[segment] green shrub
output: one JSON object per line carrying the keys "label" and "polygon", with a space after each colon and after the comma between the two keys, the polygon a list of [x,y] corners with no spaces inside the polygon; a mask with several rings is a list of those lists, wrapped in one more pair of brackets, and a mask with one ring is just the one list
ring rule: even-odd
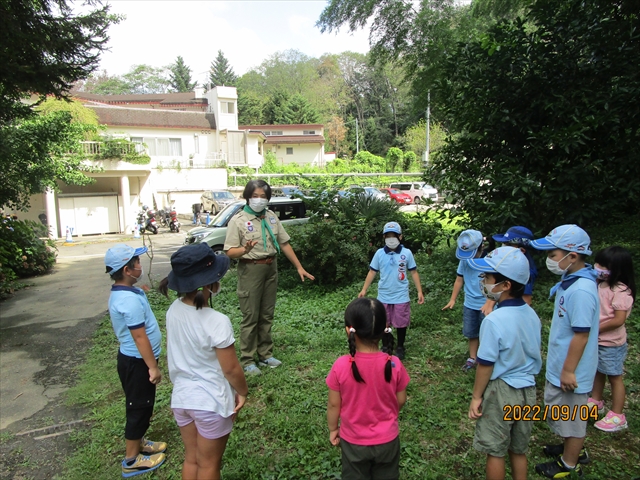
{"label": "green shrub", "polygon": [[0,233],[0,292],[7,293],[11,290],[11,282],[18,277],[27,277],[44,273],[50,269],[55,262],[56,254],[55,243],[51,240],[43,240],[39,238],[48,236],[47,227],[39,223],[31,221],[17,221],[6,220],[1,224]]}
{"label": "green shrub", "polygon": [[431,254],[436,245],[440,243],[448,237],[449,233],[445,231],[441,223],[435,218],[435,214],[427,212],[419,212],[412,215],[404,215],[400,223],[403,229],[403,245],[410,249],[414,253],[422,251]]}

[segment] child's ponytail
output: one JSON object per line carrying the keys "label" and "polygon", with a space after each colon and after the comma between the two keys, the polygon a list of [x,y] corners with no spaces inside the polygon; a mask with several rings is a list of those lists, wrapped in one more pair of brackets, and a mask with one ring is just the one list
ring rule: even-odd
{"label": "child's ponytail", "polygon": [[391,327],[386,327],[382,339],[382,351],[388,355],[388,359],[385,366],[385,379],[387,383],[390,383],[392,378],[392,365],[391,356],[394,350],[394,339]]}
{"label": "child's ponytail", "polygon": [[355,329],[352,327],[350,327],[348,337],[349,349],[351,357],[350,361],[352,366],[352,373],[356,381],[360,383],[365,383],[360,374],[357,367],[355,360],[356,349],[355,340]]}

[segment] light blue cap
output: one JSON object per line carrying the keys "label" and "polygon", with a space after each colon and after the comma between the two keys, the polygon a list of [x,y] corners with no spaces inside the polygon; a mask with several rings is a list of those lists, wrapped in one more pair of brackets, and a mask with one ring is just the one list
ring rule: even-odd
{"label": "light blue cap", "polygon": [[482,233],[476,230],[469,229],[462,232],[458,238],[457,241],[456,257],[459,259],[469,259],[474,257],[479,247],[482,245],[483,239]]}
{"label": "light blue cap", "polygon": [[386,223],[383,230],[383,234],[390,232],[396,233],[396,234],[400,235],[402,232],[400,225],[396,222],[389,222],[387,223]]}
{"label": "light blue cap", "polygon": [[590,248],[590,238],[584,230],[576,225],[570,224],[554,228],[545,238],[534,240],[529,245],[538,250],[547,250],[560,249],[581,254],[590,255],[592,252]]}
{"label": "light blue cap", "polygon": [[118,244],[107,250],[104,260],[106,267],[110,267],[112,269],[107,268],[107,273],[111,274],[121,269],[135,256],[139,256],[147,251],[147,247],[134,248],[125,244]]}
{"label": "light blue cap", "polygon": [[475,259],[471,259],[467,262],[472,269],[488,273],[499,273],[511,280],[524,285],[529,281],[530,273],[529,263],[526,257],[519,248],[504,246],[492,251],[483,258]]}

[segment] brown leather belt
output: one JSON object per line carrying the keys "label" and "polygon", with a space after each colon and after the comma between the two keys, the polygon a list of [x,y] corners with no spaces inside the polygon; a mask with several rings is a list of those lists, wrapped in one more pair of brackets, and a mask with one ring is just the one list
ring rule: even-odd
{"label": "brown leather belt", "polygon": [[256,264],[265,264],[269,265],[272,264],[276,257],[277,256],[271,256],[261,259],[248,259],[240,258],[239,261],[243,263]]}

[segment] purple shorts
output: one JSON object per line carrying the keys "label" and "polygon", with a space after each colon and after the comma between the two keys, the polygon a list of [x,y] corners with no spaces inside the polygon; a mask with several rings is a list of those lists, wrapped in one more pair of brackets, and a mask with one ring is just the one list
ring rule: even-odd
{"label": "purple shorts", "polygon": [[172,408],[174,417],[179,427],[183,427],[195,421],[196,429],[201,436],[209,440],[223,437],[231,432],[233,425],[232,416],[225,418],[214,412],[199,410],[176,408]]}
{"label": "purple shorts", "polygon": [[405,328],[409,326],[410,322],[410,302],[405,303],[397,304],[389,304],[383,303],[386,311],[387,317],[387,323],[395,328]]}

